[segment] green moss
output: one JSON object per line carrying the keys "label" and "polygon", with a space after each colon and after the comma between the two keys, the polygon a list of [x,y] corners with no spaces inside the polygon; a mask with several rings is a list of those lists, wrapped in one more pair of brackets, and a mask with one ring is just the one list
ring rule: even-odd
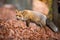
{"label": "green moss", "polygon": [[51,21],[53,17],[52,14],[52,2],[54,1],[50,0],[49,1],[49,15],[48,15],[50,19]]}

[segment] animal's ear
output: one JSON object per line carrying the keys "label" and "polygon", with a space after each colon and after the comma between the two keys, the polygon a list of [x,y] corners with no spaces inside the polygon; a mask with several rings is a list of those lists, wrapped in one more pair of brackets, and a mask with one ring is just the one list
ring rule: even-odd
{"label": "animal's ear", "polygon": [[30,10],[23,10],[22,15],[25,16],[23,15],[28,15],[32,13],[32,11]]}
{"label": "animal's ear", "polygon": [[32,10],[23,10],[23,12],[28,13],[32,12],[30,11]]}
{"label": "animal's ear", "polygon": [[23,10],[22,13],[23,16],[27,14],[28,13],[27,10]]}

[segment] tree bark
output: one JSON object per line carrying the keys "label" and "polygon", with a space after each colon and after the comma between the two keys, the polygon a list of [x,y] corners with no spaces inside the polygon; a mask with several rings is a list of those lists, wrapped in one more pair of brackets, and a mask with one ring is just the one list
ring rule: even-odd
{"label": "tree bark", "polygon": [[55,24],[57,24],[58,16],[58,9],[57,0],[53,0],[53,20]]}

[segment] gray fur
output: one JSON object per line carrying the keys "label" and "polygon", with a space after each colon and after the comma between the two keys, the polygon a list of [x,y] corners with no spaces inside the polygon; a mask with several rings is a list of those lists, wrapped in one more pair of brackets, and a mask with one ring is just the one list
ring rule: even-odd
{"label": "gray fur", "polygon": [[42,24],[46,25],[46,21],[47,17],[42,13],[34,11],[32,11],[35,15],[40,17]]}

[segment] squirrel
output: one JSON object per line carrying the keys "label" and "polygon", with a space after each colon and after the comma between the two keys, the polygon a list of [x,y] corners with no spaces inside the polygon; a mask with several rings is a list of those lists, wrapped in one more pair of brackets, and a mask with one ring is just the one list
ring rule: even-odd
{"label": "squirrel", "polygon": [[43,25],[41,24],[46,25],[46,18],[47,20],[46,16],[39,12],[28,10],[24,10],[22,11],[18,14],[16,15],[20,17],[21,18],[17,18],[24,21],[26,21],[27,26],[29,26],[29,23],[32,22],[38,25],[38,26],[42,26]]}

